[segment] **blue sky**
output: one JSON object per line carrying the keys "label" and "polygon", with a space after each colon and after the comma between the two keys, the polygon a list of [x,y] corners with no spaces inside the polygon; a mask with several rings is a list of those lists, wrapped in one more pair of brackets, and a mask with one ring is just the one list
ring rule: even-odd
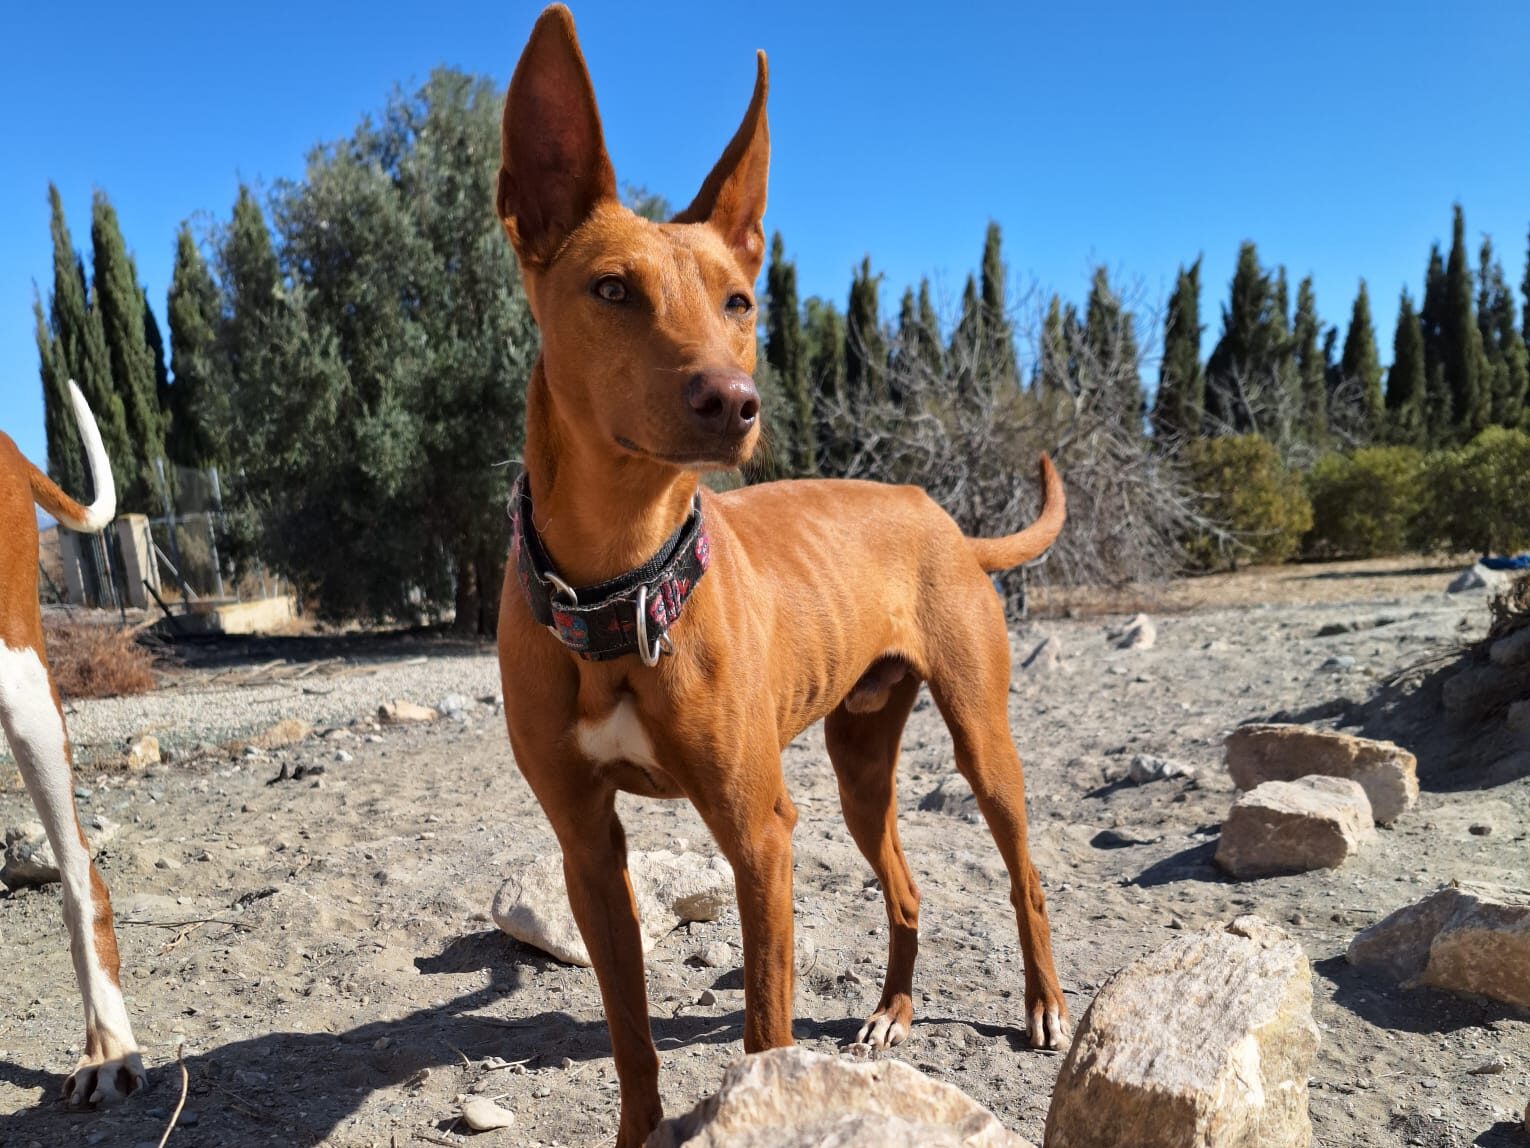
{"label": "blue sky", "polygon": [[[1097,261],[1140,283],[1149,305],[1166,297],[1178,264],[1203,252],[1208,353],[1240,240],[1254,238],[1265,261],[1287,264],[1293,284],[1310,272],[1325,320],[1344,322],[1361,275],[1371,284],[1383,359],[1388,359],[1398,290],[1408,284],[1417,296],[1431,240],[1448,240],[1450,203],[1463,202],[1472,244],[1490,232],[1516,285],[1523,275],[1530,196],[1530,7],[1521,0],[1370,3],[897,3],[641,4],[589,0],[573,4],[619,176],[685,203],[733,130],[748,99],[755,47],[771,56],[772,187],[767,227],[783,231],[804,291],[844,300],[852,266],[867,252],[886,275],[884,310],[923,273],[951,303],[978,257],[987,220],[1001,222],[1013,277],[1081,299]],[[30,307],[34,280],[46,292],[51,276],[45,185],[59,183],[77,245],[87,247],[91,188],[110,194],[161,320],[178,221],[227,216],[239,178],[261,183],[298,175],[313,143],[345,134],[390,91],[445,63],[506,82],[540,4],[282,3],[215,5],[200,3],[6,5],[0,20],[0,103],[9,113],[0,183],[0,426],[41,461],[42,417]]]}

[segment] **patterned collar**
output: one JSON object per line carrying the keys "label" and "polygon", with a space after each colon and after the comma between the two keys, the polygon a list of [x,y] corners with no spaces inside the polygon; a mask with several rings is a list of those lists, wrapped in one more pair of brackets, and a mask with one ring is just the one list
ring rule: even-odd
{"label": "patterned collar", "polygon": [[524,471],[517,478],[511,497],[512,539],[510,561],[515,564],[522,588],[535,621],[551,629],[563,644],[583,659],[601,661],[637,653],[647,667],[656,665],[662,653],[673,651],[668,633],[709,564],[710,548],[698,491],[689,517],[652,558],[637,568],[594,586],[575,588],[558,576],[535,528],[529,478]]}

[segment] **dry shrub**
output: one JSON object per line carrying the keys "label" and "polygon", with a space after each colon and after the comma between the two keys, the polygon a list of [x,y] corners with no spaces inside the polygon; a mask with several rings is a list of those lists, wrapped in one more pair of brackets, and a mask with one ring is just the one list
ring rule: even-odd
{"label": "dry shrub", "polygon": [[44,630],[50,668],[60,694],[67,699],[96,698],[141,694],[155,688],[151,654],[136,642],[131,631],[110,625],[68,624],[49,624]]}

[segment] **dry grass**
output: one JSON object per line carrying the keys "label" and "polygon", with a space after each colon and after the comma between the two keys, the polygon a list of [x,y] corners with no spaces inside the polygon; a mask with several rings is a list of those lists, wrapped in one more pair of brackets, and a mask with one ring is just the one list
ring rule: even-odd
{"label": "dry grass", "polygon": [[150,652],[136,642],[131,631],[106,625],[50,624],[44,628],[50,668],[60,694],[66,699],[97,698],[141,694],[152,690],[156,683],[152,670],[153,657]]}

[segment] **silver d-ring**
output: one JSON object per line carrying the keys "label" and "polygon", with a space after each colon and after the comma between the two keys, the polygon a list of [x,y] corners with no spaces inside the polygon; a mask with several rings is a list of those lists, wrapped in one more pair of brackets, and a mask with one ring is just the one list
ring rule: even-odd
{"label": "silver d-ring", "polygon": [[574,589],[565,581],[555,573],[548,571],[545,575],[545,579],[554,586],[555,591],[566,596],[568,605],[578,605],[577,595]]}
{"label": "silver d-ring", "polygon": [[647,621],[646,606],[649,588],[645,585],[639,587],[636,605],[637,649],[643,664],[650,668],[656,666],[662,654],[667,651],[672,652],[673,646],[666,634],[661,634],[650,648],[647,635]]}

